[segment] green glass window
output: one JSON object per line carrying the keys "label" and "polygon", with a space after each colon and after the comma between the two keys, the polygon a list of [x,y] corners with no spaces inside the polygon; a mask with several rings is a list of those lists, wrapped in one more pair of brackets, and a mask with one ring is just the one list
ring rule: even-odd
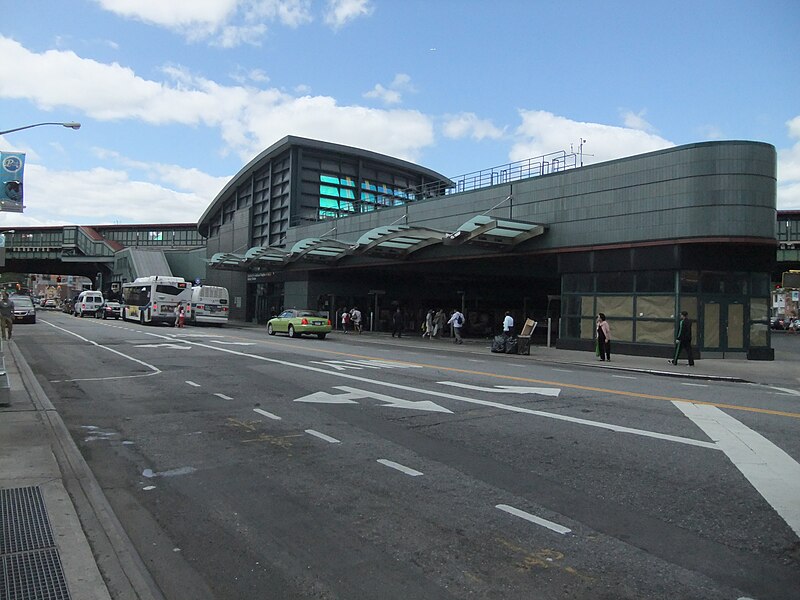
{"label": "green glass window", "polygon": [[320,181],[325,183],[329,183],[337,185],[340,183],[339,178],[331,175],[320,174]]}
{"label": "green glass window", "polygon": [[340,180],[340,184],[344,186],[353,187],[355,187],[355,183],[353,179],[351,177],[347,176],[343,176]]}
{"label": "green glass window", "polygon": [[332,208],[337,209],[339,208],[339,204],[338,200],[335,200],[327,198],[320,198],[320,207],[325,208]]}
{"label": "green glass window", "polygon": [[355,199],[355,195],[353,190],[347,189],[340,189],[339,192],[340,193],[340,197],[344,198]]}
{"label": "green glass window", "polygon": [[339,197],[339,189],[335,187],[330,186],[320,185],[320,194],[335,197]]}

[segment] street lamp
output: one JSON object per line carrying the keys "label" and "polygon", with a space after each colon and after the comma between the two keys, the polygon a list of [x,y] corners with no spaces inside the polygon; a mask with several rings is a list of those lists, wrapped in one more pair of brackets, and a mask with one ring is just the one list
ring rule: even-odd
{"label": "street lamp", "polygon": [[23,130],[41,126],[50,125],[57,125],[69,128],[76,130],[80,128],[81,124],[77,122],[41,122],[43,123],[38,123],[16,128],[3,131],[0,131],[0,135],[4,135],[10,133]]}

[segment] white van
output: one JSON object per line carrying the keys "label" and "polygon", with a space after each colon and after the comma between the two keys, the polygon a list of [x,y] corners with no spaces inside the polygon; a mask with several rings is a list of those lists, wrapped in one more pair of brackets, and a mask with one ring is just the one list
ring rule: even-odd
{"label": "white van", "polygon": [[229,293],[226,287],[202,285],[193,287],[189,312],[186,316],[188,321],[193,324],[200,323],[213,323],[221,326],[228,322],[229,314]]}
{"label": "white van", "polygon": [[75,300],[73,307],[73,314],[76,316],[82,317],[86,315],[96,316],[97,311],[100,310],[103,304],[104,300],[102,293],[98,291],[87,290],[80,293],[78,297]]}

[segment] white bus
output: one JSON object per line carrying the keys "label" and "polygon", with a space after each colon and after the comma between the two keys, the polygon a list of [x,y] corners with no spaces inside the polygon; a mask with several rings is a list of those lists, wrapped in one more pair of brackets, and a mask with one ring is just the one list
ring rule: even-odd
{"label": "white bus", "polygon": [[202,285],[193,287],[191,294],[191,307],[190,311],[187,315],[188,320],[193,324],[200,323],[208,323],[217,324],[221,326],[228,322],[229,314],[229,293],[226,287]]}
{"label": "white bus", "polygon": [[187,307],[191,299],[191,285],[181,277],[161,276],[139,277],[132,282],[122,283],[122,305],[121,314],[123,319],[137,321],[143,324],[148,323],[168,323],[174,326],[176,318],[175,308],[179,302],[183,302]]}

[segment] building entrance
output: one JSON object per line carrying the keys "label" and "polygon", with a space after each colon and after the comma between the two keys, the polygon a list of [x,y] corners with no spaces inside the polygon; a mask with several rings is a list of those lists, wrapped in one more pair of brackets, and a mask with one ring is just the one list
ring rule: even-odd
{"label": "building entrance", "polygon": [[704,300],[702,304],[702,351],[706,353],[720,353],[724,357],[725,353],[745,353],[745,302],[743,298],[724,298],[722,299]]}

